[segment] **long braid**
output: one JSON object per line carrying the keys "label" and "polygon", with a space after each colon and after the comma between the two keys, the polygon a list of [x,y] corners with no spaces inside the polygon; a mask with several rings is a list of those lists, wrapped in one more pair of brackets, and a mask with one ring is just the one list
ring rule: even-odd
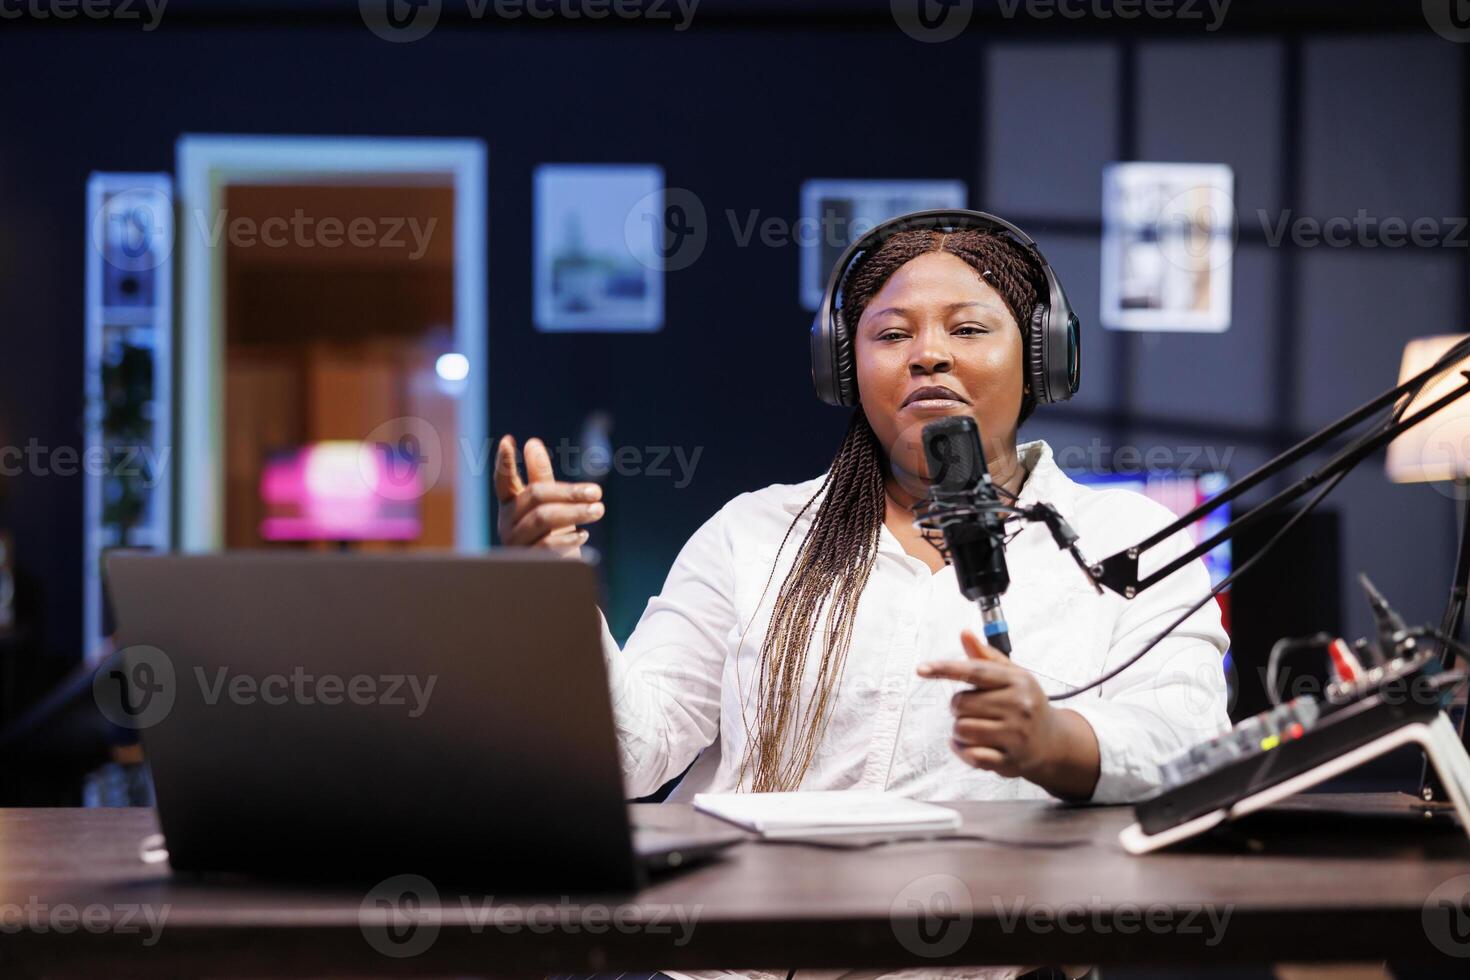
{"label": "long braid", "polygon": [[[740,770],[739,784],[751,773],[751,789],[760,792],[797,789],[821,744],[850,646],[857,608],[873,569],[886,510],[886,454],[861,407],[857,407],[825,481],[788,528],[787,537],[806,512],[820,499],[815,516],[779,589],[761,648],[755,723]],[[897,233],[851,268],[842,286],[844,321],[853,332],[866,305],[900,266],[926,252],[947,251],[971,265],[1005,299],[1025,336],[1039,292],[1040,273],[1021,248],[1006,237],[973,230],[945,233],[922,230]],[[822,627],[821,657],[816,663],[815,696],[806,700],[801,693],[817,627]],[[1035,408],[1028,395],[1022,403],[1021,421]]]}

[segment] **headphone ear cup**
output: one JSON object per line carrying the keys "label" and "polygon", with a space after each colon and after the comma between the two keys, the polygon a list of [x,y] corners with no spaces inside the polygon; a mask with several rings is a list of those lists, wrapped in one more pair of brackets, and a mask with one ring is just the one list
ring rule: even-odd
{"label": "headphone ear cup", "polygon": [[1033,397],[1038,404],[1046,404],[1051,401],[1047,371],[1047,355],[1048,305],[1039,302],[1032,311],[1026,345],[1027,375]]}
{"label": "headphone ear cup", "polygon": [[833,340],[832,346],[833,354],[833,387],[841,406],[851,406],[857,404],[857,388],[853,344],[840,311],[833,311],[832,318]]}

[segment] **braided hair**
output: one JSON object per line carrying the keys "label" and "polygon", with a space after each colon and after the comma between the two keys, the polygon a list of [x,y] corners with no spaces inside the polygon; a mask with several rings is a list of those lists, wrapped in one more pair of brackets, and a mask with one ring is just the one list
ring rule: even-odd
{"label": "braided hair", "polygon": [[[753,792],[797,789],[821,743],[851,641],[857,606],[873,569],[886,511],[884,478],[889,461],[861,406],[854,408],[846,434],[822,485],[793,520],[777,551],[777,562],[795,526],[815,503],[816,514],[780,587],[760,651],[753,733],[747,723],[747,750],[740,769],[740,784],[749,772]],[[1044,288],[1040,268],[1023,248],[1006,236],[968,228],[952,232],[913,230],[896,233],[858,260],[848,272],[841,286],[843,319],[853,333],[866,306],[900,267],[923,254],[944,251],[965,261],[1002,296],[1020,328],[1026,350],[1032,312]],[[815,696],[803,703],[801,691],[809,660],[808,652],[820,624],[822,652],[816,664]],[[1035,398],[1024,393],[1018,422],[1024,422],[1036,408]]]}

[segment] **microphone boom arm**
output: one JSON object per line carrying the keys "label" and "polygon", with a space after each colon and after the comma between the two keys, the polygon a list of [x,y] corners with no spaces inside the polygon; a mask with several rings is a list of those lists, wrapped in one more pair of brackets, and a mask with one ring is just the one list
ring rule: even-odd
{"label": "microphone boom arm", "polygon": [[1363,459],[1399,434],[1470,392],[1470,371],[1461,371],[1461,385],[1405,419],[1396,419],[1369,438],[1348,447],[1317,470],[1231,521],[1213,536],[1141,579],[1138,570],[1141,556],[1162,541],[1187,528],[1241,494],[1282,471],[1347,428],[1352,428],[1445,368],[1444,362],[1470,344],[1464,341],[1428,369],[1370,401],[1266,463],[1225,490],[1137,544],[1084,567],[1095,586],[1104,586],[1128,600],[1233,536],[1314,489],[1324,481],[1357,465]]}

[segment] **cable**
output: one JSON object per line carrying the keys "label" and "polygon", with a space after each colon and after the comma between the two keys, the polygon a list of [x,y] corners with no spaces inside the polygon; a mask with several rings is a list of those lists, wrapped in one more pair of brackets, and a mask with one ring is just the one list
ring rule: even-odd
{"label": "cable", "polygon": [[1258,552],[1228,575],[1182,615],[1157,635],[1141,649],[1118,666],[1086,684],[1066,692],[1048,696],[1049,701],[1065,700],[1097,687],[1115,677],[1131,666],[1148,653],[1208,602],[1213,599],[1267,554],[1283,536],[1287,533],[1339,484],[1349,471],[1344,470],[1334,476],[1264,544]]}
{"label": "cable", "polygon": [[1280,657],[1287,653],[1311,647],[1326,647],[1333,638],[1323,631],[1309,637],[1301,638],[1284,638],[1277,641],[1269,652],[1266,676],[1266,692],[1271,705],[1280,705],[1278,677],[1278,666]]}
{"label": "cable", "polygon": [[[1180,617],[1120,665],[1088,683],[1066,692],[1048,696],[1048,701],[1062,701],[1097,687],[1117,676],[1148,653],[1208,602],[1216,597],[1270,551],[1298,522],[1315,508],[1342,480],[1351,469],[1344,469],[1337,473],[1260,548],[1257,553],[1233,571]],[[1389,420],[1370,430],[1349,443],[1337,456],[1348,454],[1383,431],[1387,427],[1401,420],[1410,405],[1425,388],[1441,377],[1470,352],[1470,338],[1458,343],[1435,363],[1441,369],[1406,392],[1399,404],[1394,407]]]}

